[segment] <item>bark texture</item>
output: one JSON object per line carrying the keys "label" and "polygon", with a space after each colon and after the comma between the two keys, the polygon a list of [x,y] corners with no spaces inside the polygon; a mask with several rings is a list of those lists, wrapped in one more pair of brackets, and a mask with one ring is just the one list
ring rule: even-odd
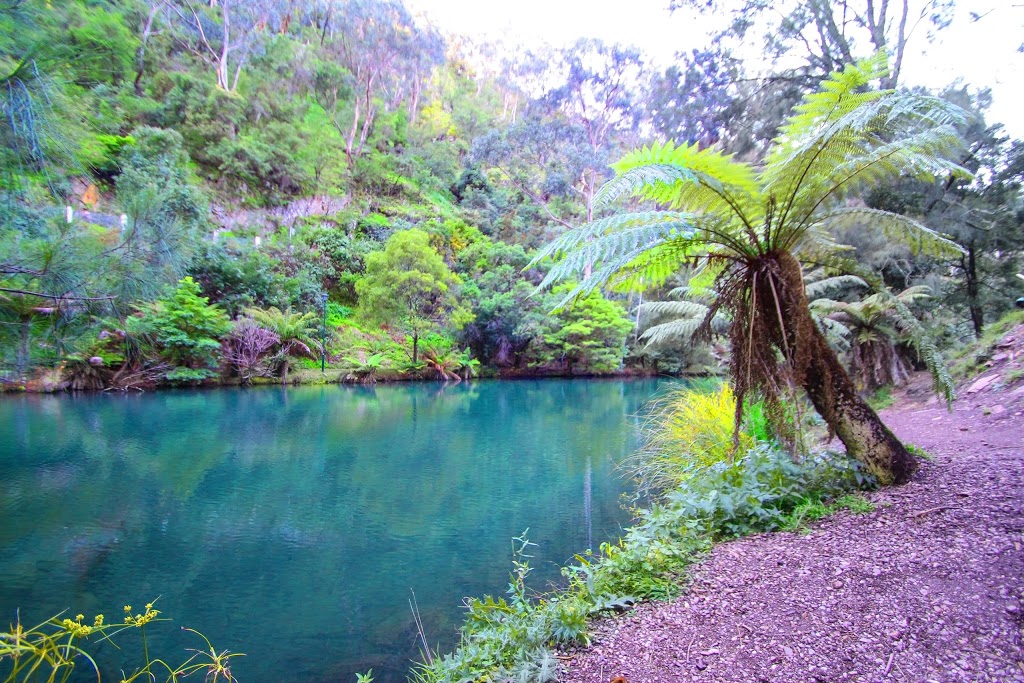
{"label": "bark texture", "polygon": [[811,316],[798,261],[788,251],[772,255],[767,269],[772,276],[762,278],[768,285],[761,288],[760,297],[766,309],[774,307],[776,314],[773,321],[770,310],[762,311],[773,340],[789,361],[795,382],[805,390],[816,410],[845,446],[848,454],[864,464],[882,485],[907,483],[917,467],[917,461],[898,438],[888,429],[875,412],[857,392],[856,387]]}

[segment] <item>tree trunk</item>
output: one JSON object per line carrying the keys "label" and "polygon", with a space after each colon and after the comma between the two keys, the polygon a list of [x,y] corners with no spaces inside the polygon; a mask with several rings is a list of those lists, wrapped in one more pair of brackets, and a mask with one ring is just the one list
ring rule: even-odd
{"label": "tree trunk", "polygon": [[17,348],[15,360],[15,369],[16,373],[19,378],[25,378],[30,364],[31,356],[31,337],[32,317],[23,317],[19,324],[19,331]]}
{"label": "tree trunk", "polygon": [[414,331],[413,336],[413,356],[412,361],[414,365],[418,362],[418,333]]}
{"label": "tree trunk", "polygon": [[282,364],[281,378],[283,385],[287,385],[288,381],[289,365],[288,360],[286,355]]}
{"label": "tree trunk", "polygon": [[874,411],[859,395],[835,354],[815,326],[812,341],[811,362],[805,373],[803,386],[816,410],[826,421],[845,446],[848,454],[862,463],[884,485],[906,483],[917,468],[917,463],[903,444],[885,425]]}
{"label": "tree trunk", "polygon": [[980,339],[983,332],[984,321],[983,310],[980,303],[979,281],[977,273],[976,252],[973,241],[966,244],[967,251],[966,258],[961,256],[961,264],[965,274],[968,306],[976,339]]}
{"label": "tree trunk", "polygon": [[786,323],[785,336],[796,360],[796,375],[815,408],[838,438],[843,442],[849,455],[864,464],[882,485],[906,483],[917,468],[917,462],[901,441],[888,429],[875,412],[859,395],[853,383],[811,316],[803,285],[800,264],[787,252],[777,256],[780,280],[787,292],[780,294],[779,317]]}

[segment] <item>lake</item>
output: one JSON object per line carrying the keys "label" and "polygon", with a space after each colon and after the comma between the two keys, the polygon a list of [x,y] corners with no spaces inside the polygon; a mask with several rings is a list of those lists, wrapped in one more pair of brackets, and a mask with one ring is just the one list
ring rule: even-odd
{"label": "lake", "polygon": [[[402,681],[420,649],[409,602],[414,591],[430,645],[448,651],[456,642],[463,597],[504,593],[511,567],[511,539],[526,529],[533,544],[531,587],[542,590],[574,554],[616,538],[629,520],[619,497],[629,486],[614,467],[635,447],[641,409],[664,382],[619,379],[488,381],[458,383],[163,391],[149,394],[2,397],[0,404],[0,618],[6,628],[20,607],[22,623],[35,623],[64,610],[121,622],[125,603],[139,611],[150,600],[173,622],[148,626],[150,651],[176,663],[186,658],[185,648],[203,645],[177,629],[182,624],[205,633],[216,648],[248,653],[232,670],[245,683],[281,681],[355,681],[354,673],[372,668],[377,682]],[[121,652],[104,644],[96,648],[107,677],[142,660],[138,639],[125,633]]]}

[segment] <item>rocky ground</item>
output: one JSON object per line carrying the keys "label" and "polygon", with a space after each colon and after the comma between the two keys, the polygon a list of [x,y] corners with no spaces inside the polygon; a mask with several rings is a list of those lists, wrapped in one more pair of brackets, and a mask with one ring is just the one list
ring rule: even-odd
{"label": "rocky ground", "polygon": [[902,395],[899,405],[883,412],[882,417],[902,439],[923,448],[931,456],[908,485],[867,494],[877,508],[869,514],[841,513],[813,525],[811,534],[777,533],[746,538],[716,546],[709,559],[695,568],[688,591],[675,602],[642,605],[634,612],[598,625],[591,649],[565,657],[563,683],[626,683],[727,682],[1024,682],[1024,382],[1013,373],[1024,358],[1023,325],[984,374],[964,386],[952,413],[930,397],[922,380]]}

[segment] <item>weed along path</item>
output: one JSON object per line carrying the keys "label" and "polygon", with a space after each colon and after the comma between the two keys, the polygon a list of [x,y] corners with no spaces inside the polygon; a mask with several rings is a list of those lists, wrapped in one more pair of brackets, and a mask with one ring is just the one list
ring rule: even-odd
{"label": "weed along path", "polygon": [[675,602],[645,604],[629,615],[597,624],[590,650],[568,653],[560,681],[567,683],[606,683],[620,676],[629,683],[730,682],[1004,682],[1024,680],[1022,637],[1024,612],[1024,382],[1002,391],[964,389],[953,414],[921,393],[907,393],[899,407],[884,411],[883,418],[902,439],[924,449],[930,456],[908,485],[867,494],[876,509],[863,515],[842,512],[812,525],[809,534],[781,533],[759,535],[721,544],[693,572],[689,588]]}

